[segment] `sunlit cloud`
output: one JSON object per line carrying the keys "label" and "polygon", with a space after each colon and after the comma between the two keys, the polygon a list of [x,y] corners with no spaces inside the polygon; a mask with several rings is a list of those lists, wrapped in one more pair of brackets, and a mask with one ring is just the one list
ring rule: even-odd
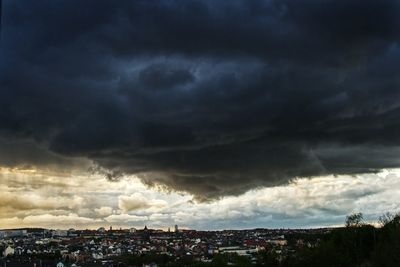
{"label": "sunlit cloud", "polygon": [[116,227],[141,227],[147,226],[165,229],[176,224],[186,228],[207,229],[267,227],[311,227],[337,225],[342,224],[346,215],[355,212],[363,212],[367,220],[372,222],[385,212],[395,212],[400,210],[400,170],[384,170],[376,174],[325,176],[317,177],[312,179],[302,178],[295,179],[286,185],[255,189],[241,195],[224,197],[210,202],[198,202],[189,194],[160,191],[142,184],[138,177],[125,177],[118,182],[111,182],[100,176],[70,175],[61,180],[57,177],[47,176],[39,172],[11,171],[3,169],[0,175],[7,178],[0,180],[0,188],[2,192],[0,199],[0,228],[26,227],[79,228],[93,228],[112,225]]}

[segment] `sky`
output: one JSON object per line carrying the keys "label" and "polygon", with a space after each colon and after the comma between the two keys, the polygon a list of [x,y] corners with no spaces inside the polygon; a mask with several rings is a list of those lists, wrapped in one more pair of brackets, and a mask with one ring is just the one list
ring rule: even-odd
{"label": "sky", "polygon": [[262,227],[317,227],[343,224],[346,214],[362,211],[368,221],[375,221],[383,213],[400,211],[400,201],[400,3],[395,0],[375,1],[363,0],[240,0],[224,1],[202,0],[117,1],[101,0],[32,0],[22,1],[2,0],[0,54],[0,228],[24,227],[85,228],[113,225],[117,227],[171,227],[176,224],[184,228],[207,229],[231,229]]}

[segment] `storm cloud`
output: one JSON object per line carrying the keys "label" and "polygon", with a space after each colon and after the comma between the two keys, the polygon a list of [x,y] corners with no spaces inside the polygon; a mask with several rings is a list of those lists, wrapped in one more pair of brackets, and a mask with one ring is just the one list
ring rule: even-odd
{"label": "storm cloud", "polygon": [[147,184],[190,193],[203,200],[229,195],[241,194],[253,188],[283,184],[294,178],[331,174],[351,174],[375,172],[383,168],[400,167],[400,33],[400,4],[396,1],[327,0],[235,1],[79,1],[71,0],[11,1],[3,0],[0,60],[0,147],[6,147],[9,152],[0,154],[0,164],[11,167],[29,165],[47,166],[57,164],[72,168],[76,159],[89,159],[109,173],[136,174]]}

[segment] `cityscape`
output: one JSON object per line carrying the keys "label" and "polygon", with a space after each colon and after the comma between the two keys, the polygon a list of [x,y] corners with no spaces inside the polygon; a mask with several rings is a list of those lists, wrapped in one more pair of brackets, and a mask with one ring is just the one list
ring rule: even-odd
{"label": "cityscape", "polygon": [[[102,227],[96,230],[77,230],[73,229],[65,230],[31,229],[0,230],[0,234],[4,266],[14,267],[21,266],[35,266],[40,267],[61,266],[121,266],[121,258],[131,255],[140,256],[153,255],[167,257],[179,263],[181,259],[191,262],[209,263],[213,261],[214,256],[220,254],[233,254],[247,258],[254,265],[262,263],[257,255],[267,252],[273,252],[277,254],[280,262],[286,257],[294,254],[297,247],[312,247],[316,245],[320,236],[329,233],[332,229],[327,228],[315,229],[263,229],[210,231],[180,230],[176,224],[173,231],[168,231],[149,229],[145,226],[141,229],[113,229],[111,225],[109,229]],[[149,257],[141,266],[160,266],[155,263],[161,259]]]}
{"label": "cityscape", "polygon": [[261,266],[396,266],[400,258],[398,252],[400,241],[397,237],[400,233],[400,214],[386,213],[379,218],[379,225],[372,225],[365,222],[362,213],[355,213],[346,217],[344,226],[332,228],[298,229],[268,229],[262,228],[242,230],[202,231],[182,229],[175,225],[173,231],[144,228],[117,229],[100,227],[96,230],[54,230],[37,228],[0,230],[0,242],[1,262],[4,267],[114,267],[157,267],[186,266],[190,267]]}

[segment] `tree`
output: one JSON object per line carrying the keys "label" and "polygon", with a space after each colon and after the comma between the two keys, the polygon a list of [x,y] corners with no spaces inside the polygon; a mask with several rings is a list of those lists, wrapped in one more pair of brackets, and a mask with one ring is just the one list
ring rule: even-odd
{"label": "tree", "polygon": [[362,213],[355,213],[346,217],[346,219],[345,223],[346,227],[359,227],[363,225],[364,224],[363,220],[363,216]]}
{"label": "tree", "polygon": [[382,226],[379,231],[378,240],[377,246],[373,254],[374,264],[376,266],[388,267],[395,266],[400,266],[400,257],[399,253],[400,249],[400,214],[395,215],[387,213],[379,218],[379,220]]}

